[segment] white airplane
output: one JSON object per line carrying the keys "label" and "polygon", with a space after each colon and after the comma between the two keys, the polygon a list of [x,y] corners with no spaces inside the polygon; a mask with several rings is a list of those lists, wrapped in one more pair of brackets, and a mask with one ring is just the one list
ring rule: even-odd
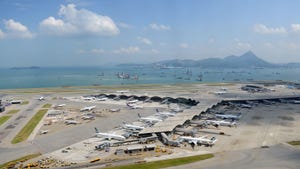
{"label": "white airplane", "polygon": [[122,90],[118,91],[115,92],[119,93],[123,93],[121,94],[125,93],[129,93],[129,90]]}
{"label": "white airplane", "polygon": [[147,117],[141,117],[141,116],[138,112],[139,120],[142,121],[153,124],[157,122],[159,122],[164,121],[162,119]]}
{"label": "white airplane", "polygon": [[113,139],[123,141],[125,140],[125,137],[121,135],[119,135],[112,133],[105,133],[99,132],[99,131],[95,126],[95,135],[93,136],[98,137],[104,138],[109,140]]}
{"label": "white airplane", "polygon": [[95,97],[83,97],[83,101],[84,100],[88,101],[95,100]]}
{"label": "white airplane", "polygon": [[81,109],[79,110],[81,111],[90,111],[94,109],[95,109],[96,106],[87,106],[89,107],[85,107]]}
{"label": "white airplane", "polygon": [[170,112],[160,112],[157,108],[156,111],[157,112],[156,115],[163,117],[170,117],[171,116],[173,117],[177,114]]}
{"label": "white airplane", "polygon": [[225,126],[232,127],[237,125],[235,121],[231,122],[226,121],[222,120],[206,120],[204,121],[208,124],[210,124],[216,127],[223,126]]}
{"label": "white airplane", "polygon": [[65,104],[60,104],[55,107],[63,107],[67,105]]}
{"label": "white airplane", "polygon": [[50,131],[48,130],[42,130],[41,129],[40,134],[46,134]]}
{"label": "white airplane", "polygon": [[291,103],[296,104],[300,104],[300,100],[292,100]]}
{"label": "white airplane", "polygon": [[65,120],[65,122],[64,120],[65,124],[70,125],[70,124],[74,124],[75,125],[80,123],[75,120]]}
{"label": "white airplane", "polygon": [[45,99],[42,95],[38,100],[40,101],[45,100]]}
{"label": "white airplane", "polygon": [[221,95],[226,94],[228,92],[226,91],[216,91],[218,92],[214,92],[214,94]]}
{"label": "white airplane", "polygon": [[214,137],[213,137],[210,139],[207,138],[207,136],[198,137],[198,138],[187,136],[182,136],[178,138],[180,139],[178,140],[182,141],[186,141],[190,143],[193,143],[195,145],[199,145],[197,144],[202,145],[210,146],[214,145],[214,143],[218,140]]}
{"label": "white airplane", "polygon": [[132,109],[143,109],[143,106],[135,104],[128,104],[127,102],[127,106]]}
{"label": "white airplane", "polygon": [[109,99],[106,97],[102,97],[104,98],[99,98],[96,100],[101,101],[105,101]]}
{"label": "white airplane", "polygon": [[128,124],[124,122],[123,124],[123,128],[131,130],[143,130],[144,128],[145,127],[130,124]]}
{"label": "white airplane", "polygon": [[138,102],[140,100],[131,100],[126,102],[128,103],[126,104],[133,104]]}
{"label": "white airplane", "polygon": [[228,119],[237,120],[241,118],[241,113],[237,114],[239,115],[229,114],[215,114],[215,116],[223,119]]}
{"label": "white airplane", "polygon": [[252,106],[248,104],[241,104],[240,107],[243,108],[248,108],[248,109],[252,108]]}
{"label": "white airplane", "polygon": [[89,115],[86,115],[82,116],[82,119],[85,120],[94,120],[96,118],[93,116]]}
{"label": "white airplane", "polygon": [[119,109],[109,109],[110,112],[119,112],[121,110]]}

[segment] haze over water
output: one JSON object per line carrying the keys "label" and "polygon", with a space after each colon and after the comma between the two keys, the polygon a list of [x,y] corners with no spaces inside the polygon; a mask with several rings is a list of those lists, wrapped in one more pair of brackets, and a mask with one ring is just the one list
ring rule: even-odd
{"label": "haze over water", "polygon": [[[163,69],[148,67],[117,67],[113,66],[111,67],[79,67],[57,68],[24,69],[1,69],[0,74],[1,81],[0,86],[1,89],[28,88],[54,87],[71,86],[111,85],[134,84],[169,84],[186,83],[209,82],[249,82],[259,80],[282,80],[287,81],[300,82],[300,68],[275,68],[253,69],[211,69],[189,68],[179,68]],[[117,73],[122,73],[131,75],[129,79],[118,78]],[[200,80],[201,74],[202,76],[201,81]]]}

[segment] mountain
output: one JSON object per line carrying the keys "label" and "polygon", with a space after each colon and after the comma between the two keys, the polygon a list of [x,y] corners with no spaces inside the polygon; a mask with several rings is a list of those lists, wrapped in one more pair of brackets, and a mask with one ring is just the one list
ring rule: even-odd
{"label": "mountain", "polygon": [[155,65],[160,65],[170,67],[196,67],[213,68],[217,67],[228,68],[243,68],[264,67],[275,67],[276,65],[263,60],[257,57],[253,52],[249,51],[240,56],[233,56],[235,55],[228,56],[223,59],[219,58],[213,58],[198,60],[170,60],[153,63]]}

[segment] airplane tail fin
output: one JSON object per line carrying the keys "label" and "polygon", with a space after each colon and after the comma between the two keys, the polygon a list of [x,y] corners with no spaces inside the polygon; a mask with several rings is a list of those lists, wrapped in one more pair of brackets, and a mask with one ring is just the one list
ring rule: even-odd
{"label": "airplane tail fin", "polygon": [[98,133],[99,133],[99,131],[95,126],[95,132]]}

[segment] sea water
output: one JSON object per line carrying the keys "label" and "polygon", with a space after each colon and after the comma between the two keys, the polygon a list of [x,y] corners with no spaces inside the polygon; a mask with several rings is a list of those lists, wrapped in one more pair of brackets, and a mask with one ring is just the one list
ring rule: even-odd
{"label": "sea water", "polygon": [[[170,68],[164,69],[153,67],[128,67],[113,66],[109,67],[48,67],[36,69],[16,69],[0,68],[0,89],[31,88],[53,87],[72,86],[110,85],[137,84],[172,84],[185,83],[208,82],[247,82],[264,80],[269,81],[279,80],[296,82],[300,82],[300,68],[282,68],[236,69],[225,69],[219,68],[213,69],[191,68]],[[121,73],[129,75],[129,78],[120,78]]]}

